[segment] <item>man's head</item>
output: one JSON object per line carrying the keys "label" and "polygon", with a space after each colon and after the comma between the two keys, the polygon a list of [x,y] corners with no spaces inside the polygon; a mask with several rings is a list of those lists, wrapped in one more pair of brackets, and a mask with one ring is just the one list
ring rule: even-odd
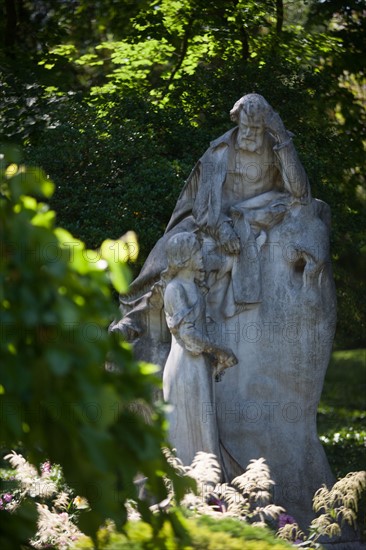
{"label": "man's head", "polygon": [[246,94],[236,102],[230,112],[231,119],[239,124],[238,146],[242,149],[252,151],[258,151],[261,147],[263,143],[264,132],[266,125],[266,120],[272,111],[271,107],[265,99],[260,94]]}
{"label": "man's head", "polygon": [[249,118],[255,119],[258,121],[262,121],[262,124],[265,124],[265,120],[272,109],[268,102],[259,94],[252,93],[244,96],[239,99],[234,105],[230,113],[231,120],[235,122],[239,123],[240,113],[243,110]]}

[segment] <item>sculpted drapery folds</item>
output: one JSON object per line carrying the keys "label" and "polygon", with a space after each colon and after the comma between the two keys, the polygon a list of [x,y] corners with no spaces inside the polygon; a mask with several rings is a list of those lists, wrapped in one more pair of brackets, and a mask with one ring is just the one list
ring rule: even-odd
{"label": "sculpted drapery folds", "polygon": [[173,405],[168,413],[169,427],[169,439],[184,464],[191,464],[198,449],[220,456],[219,436],[215,416],[208,418],[206,422],[201,422],[202,404],[214,402],[214,380],[218,378],[223,370],[236,364],[238,360],[230,350],[216,345],[210,340],[206,325],[205,288],[199,288],[205,277],[201,247],[195,235],[187,232],[177,234],[170,238],[167,244],[167,252],[168,268],[162,272],[162,280],[166,321],[172,336],[171,348],[164,368],[163,379],[163,391],[165,401]]}
{"label": "sculpted drapery folds", "polygon": [[249,93],[236,102],[230,114],[233,121],[239,124],[211,143],[209,148],[197,163],[183,188],[165,232],[150,254],[138,278],[132,283],[128,298],[121,298],[122,320],[114,324],[111,330],[119,330],[131,341],[146,331],[146,316],[149,309],[159,303],[159,293],[152,290],[166,264],[166,242],[175,232],[200,230],[207,240],[204,244],[210,251],[208,268],[221,274],[228,270],[231,274],[223,307],[228,318],[248,306],[261,301],[261,279],[258,252],[266,240],[266,231],[282,220],[289,207],[294,203],[307,204],[311,199],[309,183],[292,141],[293,134],[286,129],[280,117],[261,95]]}
{"label": "sculpted drapery folds", "polygon": [[[224,480],[229,482],[244,471],[251,459],[266,458],[274,483],[274,503],[285,507],[305,530],[313,517],[312,495],[324,483],[331,486],[333,478],[316,430],[316,412],[331,351],[336,319],[336,300],[329,253],[330,214],[328,205],[312,197],[308,180],[293,143],[293,136],[285,127],[280,117],[261,95],[249,93],[236,102],[231,112],[231,119],[238,124],[213,142],[197,163],[183,188],[165,233],[152,250],[140,274],[132,284],[127,297],[121,297],[122,318],[110,328],[119,331],[132,343],[139,358],[161,364],[165,399],[171,404],[170,437],[183,461],[188,463],[194,452],[209,449],[218,455]],[[190,269],[182,268],[184,276],[177,272],[167,282],[164,273],[171,268],[170,247],[172,242],[175,255],[183,254],[189,241],[192,247],[187,259]],[[210,356],[219,364],[223,354],[236,359],[238,364],[226,370],[222,380],[214,384]],[[198,241],[201,249],[206,291],[202,293],[194,278],[202,279],[202,272],[195,263]]]}

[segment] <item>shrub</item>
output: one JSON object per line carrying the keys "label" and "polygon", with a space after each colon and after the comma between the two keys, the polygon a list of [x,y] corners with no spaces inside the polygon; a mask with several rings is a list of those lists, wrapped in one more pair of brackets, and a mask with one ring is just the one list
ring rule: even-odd
{"label": "shrub", "polygon": [[[28,460],[35,465],[47,459],[62,466],[66,482],[90,502],[91,509],[86,518],[80,517],[80,524],[85,532],[93,534],[106,518],[112,518],[119,527],[126,519],[125,499],[137,496],[133,479],[139,471],[148,477],[149,490],[160,500],[166,496],[163,474],[169,469],[160,446],[166,436],[163,410],[152,406],[152,393],[159,383],[154,366],[135,362],[128,344],[119,342],[107,329],[117,311],[112,298],[112,282],[119,293],[127,289],[129,275],[125,262],[119,261],[120,256],[126,257],[136,243],[129,236],[126,241],[105,241],[98,252],[87,250],[84,244],[62,228],[55,227],[55,213],[34,197],[51,197],[54,186],[41,170],[23,167],[18,151],[3,147],[0,159],[0,249],[0,351],[2,362],[0,377],[0,406],[5,420],[1,424],[0,440],[8,451],[22,443]],[[6,541],[17,540],[18,526],[11,521],[5,523],[0,546],[6,549]],[[149,514],[148,508],[141,503],[140,510],[157,527],[160,519]],[[143,407],[151,408],[151,420],[137,412],[136,401]],[[115,368],[104,368],[107,361]]]}
{"label": "shrub", "polygon": [[[250,550],[266,550],[270,549],[277,550],[290,548],[289,544],[278,539],[267,529],[252,526],[235,519],[220,519],[203,516],[197,518],[187,518],[182,521],[188,535],[187,541],[183,542],[175,537],[173,531],[167,525],[163,534],[163,538],[158,539],[153,537],[151,527],[147,524],[140,521],[128,523],[126,534],[122,535],[117,533],[111,529],[106,528],[99,532],[99,548],[106,550],[113,550],[132,549],[136,550],[164,548],[171,550],[189,550],[193,549],[202,550],[240,550],[244,548]],[[94,548],[90,540],[85,538],[79,540],[72,548],[77,550]]]}

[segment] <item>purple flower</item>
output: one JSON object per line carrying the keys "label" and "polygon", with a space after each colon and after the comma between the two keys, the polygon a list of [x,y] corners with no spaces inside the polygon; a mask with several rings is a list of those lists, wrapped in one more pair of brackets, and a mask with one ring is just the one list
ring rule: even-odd
{"label": "purple flower", "polygon": [[279,516],[279,528],[281,528],[288,524],[292,524],[296,523],[296,520],[291,516],[287,514],[281,513]]}
{"label": "purple flower", "polygon": [[51,469],[51,465],[50,461],[46,461],[42,464],[41,465],[41,469],[42,473],[46,474],[50,473]]}
{"label": "purple flower", "polygon": [[2,498],[0,498],[0,510],[4,510],[5,509],[4,504]]}
{"label": "purple flower", "polygon": [[2,498],[5,503],[8,503],[12,501],[13,497],[14,496],[10,493],[5,493],[7,494],[4,494]]}
{"label": "purple flower", "polygon": [[207,502],[210,506],[212,506],[218,510],[219,511],[223,513],[226,511],[225,508],[225,503],[217,497],[213,495],[210,495]]}

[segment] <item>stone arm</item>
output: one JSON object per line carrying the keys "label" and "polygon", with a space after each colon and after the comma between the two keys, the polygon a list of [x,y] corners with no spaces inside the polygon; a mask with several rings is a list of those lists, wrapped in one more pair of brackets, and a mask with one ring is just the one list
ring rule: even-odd
{"label": "stone arm", "polygon": [[188,293],[184,286],[175,280],[172,280],[167,286],[164,295],[164,307],[166,315],[168,327],[172,334],[184,345],[185,349],[194,355],[198,355],[204,352],[207,346],[204,336],[202,328],[197,325],[197,321],[199,317],[197,309],[197,302],[198,296],[188,296]]}
{"label": "stone arm", "polygon": [[301,163],[294,145],[292,141],[293,134],[286,129],[278,113],[273,111],[267,119],[266,124],[267,129],[274,138],[276,143],[273,149],[279,164],[279,169],[285,190],[290,193],[293,197],[307,201],[311,199],[310,185],[304,168]]}
{"label": "stone arm", "polygon": [[197,295],[188,297],[187,292],[183,285],[173,280],[167,286],[164,296],[164,306],[166,314],[168,326],[171,332],[190,354],[195,355],[199,355],[205,353],[209,355],[217,373],[236,364],[237,360],[234,354],[228,349],[224,347],[219,347],[210,341],[208,336],[204,318],[202,316],[202,305]]}

